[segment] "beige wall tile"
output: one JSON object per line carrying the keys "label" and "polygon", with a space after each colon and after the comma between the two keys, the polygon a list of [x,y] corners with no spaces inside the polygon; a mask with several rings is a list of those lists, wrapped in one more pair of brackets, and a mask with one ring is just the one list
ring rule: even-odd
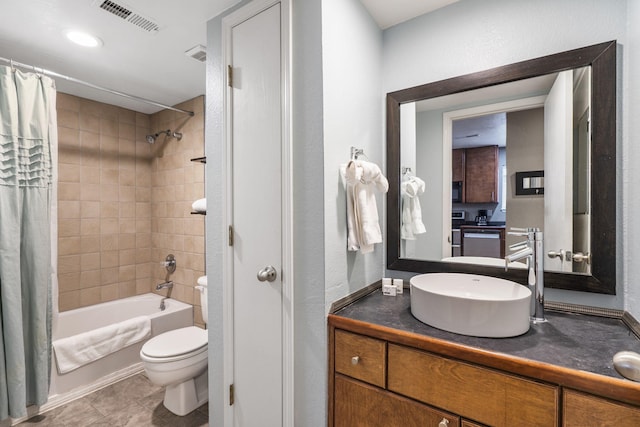
{"label": "beige wall tile", "polygon": [[58,202],[58,218],[65,219],[77,218],[78,220],[80,217],[80,202],[73,200],[62,200]]}
{"label": "beige wall tile", "polygon": [[59,177],[59,182],[80,182],[80,171],[79,160],[77,164],[60,164],[58,169]]}
{"label": "beige wall tile", "polygon": [[101,270],[92,270],[88,271],[83,271],[80,273],[81,277],[80,286],[82,288],[88,288],[97,287],[101,286]]}
{"label": "beige wall tile", "polygon": [[101,255],[98,251],[94,253],[85,253],[81,255],[81,271],[97,270],[101,268]]}
{"label": "beige wall tile", "polygon": [[58,242],[58,254],[62,256],[69,255],[78,255],[82,253],[81,243],[81,239],[78,235],[73,237],[59,237]]}
{"label": "beige wall tile", "polygon": [[81,273],[77,272],[76,273],[58,274],[58,284],[59,292],[64,292],[81,289]]}
{"label": "beige wall tile", "polygon": [[78,112],[80,108],[80,103],[78,97],[60,92],[57,92],[56,100],[56,104],[57,110],[63,109],[66,110],[70,110]]}
{"label": "beige wall tile", "polygon": [[99,218],[84,218],[84,216],[81,220],[81,236],[90,236],[99,235],[101,231],[101,223]]}
{"label": "beige wall tile", "polygon": [[80,307],[80,290],[75,290],[77,291],[60,292],[59,297],[59,311],[65,311],[75,309]]}
{"label": "beige wall tile", "polygon": [[101,302],[106,302],[118,299],[118,292],[119,288],[118,284],[113,284],[109,285],[100,287],[100,298]]}
{"label": "beige wall tile", "polygon": [[[204,218],[193,219],[189,213],[192,201],[204,195],[204,165],[189,162],[189,158],[201,156],[204,151],[203,96],[186,102],[197,115],[186,120],[184,116],[171,111],[160,112],[151,116],[65,94],[58,94],[60,180],[59,185],[59,254],[60,310],[66,310],[152,291],[155,282],[164,280],[166,272],[159,264],[168,253],[175,253],[178,260],[178,269],[171,279],[177,282],[172,297],[190,303],[199,303],[194,290],[196,275],[204,271]],[[175,129],[182,125],[185,136],[180,143],[172,139],[163,144],[146,144],[145,136],[160,129]]]}
{"label": "beige wall tile", "polygon": [[100,287],[94,287],[80,290],[80,306],[87,306],[97,304],[101,302],[101,292]]}
{"label": "beige wall tile", "polygon": [[58,200],[75,201],[80,199],[80,183],[58,182]]}
{"label": "beige wall tile", "polygon": [[119,234],[119,249],[135,249],[136,247],[136,235],[132,233],[127,233],[129,234]]}

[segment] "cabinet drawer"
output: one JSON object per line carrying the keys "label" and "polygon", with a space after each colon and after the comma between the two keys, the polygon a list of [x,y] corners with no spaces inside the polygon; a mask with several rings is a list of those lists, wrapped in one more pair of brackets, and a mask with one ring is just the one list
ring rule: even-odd
{"label": "cabinet drawer", "polygon": [[419,427],[430,426],[437,427],[443,425],[450,427],[457,427],[461,424],[459,417],[362,383],[340,375],[336,375],[335,382],[335,412],[334,427]]}
{"label": "cabinet drawer", "polygon": [[618,427],[633,426],[635,427],[640,426],[640,409],[632,407],[616,402],[611,401],[594,396],[570,390],[563,389],[563,425],[569,427],[575,426],[584,427],[595,426],[599,427],[614,426]]}
{"label": "cabinet drawer", "polygon": [[339,330],[335,330],[335,371],[361,380],[383,388],[385,387],[386,371],[386,342],[380,340],[359,335]]}
{"label": "cabinet drawer", "polygon": [[428,353],[389,343],[388,354],[388,390],[398,393],[488,425],[497,426],[512,426],[516,425],[537,426],[558,426],[558,401],[559,391],[557,387],[546,385],[433,355]]}

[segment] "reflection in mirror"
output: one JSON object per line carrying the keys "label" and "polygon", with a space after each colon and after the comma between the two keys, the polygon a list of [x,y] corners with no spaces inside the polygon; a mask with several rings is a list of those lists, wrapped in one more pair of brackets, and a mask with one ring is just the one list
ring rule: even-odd
{"label": "reflection in mirror", "polygon": [[510,268],[508,272],[498,267],[510,245],[518,241],[508,233],[509,227],[541,227],[545,233],[545,285],[556,288],[615,294],[616,188],[615,181],[616,45],[613,41],[402,90],[387,94],[387,173],[390,183],[387,211],[387,269],[420,272],[454,271],[487,274],[521,281],[525,279],[524,269]]}
{"label": "reflection in mirror", "polygon": [[[401,257],[439,261],[477,263],[500,266],[509,246],[519,241],[504,231],[514,227],[538,227],[547,233],[545,252],[553,252],[545,265],[546,270],[590,274],[590,265],[579,254],[589,254],[589,212],[588,189],[589,182],[588,127],[590,104],[590,66],[472,91],[403,104],[400,111],[401,126],[402,204]],[[416,196],[420,206],[429,206],[422,213],[422,221],[427,224],[423,233],[409,232],[415,226],[412,211]],[[428,184],[421,194],[414,195],[407,192],[415,178]]]}

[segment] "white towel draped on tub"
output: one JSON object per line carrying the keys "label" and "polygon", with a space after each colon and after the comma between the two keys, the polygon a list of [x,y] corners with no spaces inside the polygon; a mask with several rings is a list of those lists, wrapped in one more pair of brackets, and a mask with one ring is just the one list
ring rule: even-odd
{"label": "white towel draped on tub", "polygon": [[140,316],[125,321],[54,341],[53,343],[59,374],[67,373],[91,362],[99,359],[130,345],[137,343],[151,336],[151,325],[149,316]]}
{"label": "white towel draped on tub", "polygon": [[374,244],[382,242],[382,235],[380,227],[377,207],[374,190],[385,194],[388,190],[388,181],[376,164],[359,160],[353,160],[341,167],[341,172],[346,184],[347,208],[347,221],[348,231],[347,244],[349,252],[360,250],[362,254],[373,252]]}

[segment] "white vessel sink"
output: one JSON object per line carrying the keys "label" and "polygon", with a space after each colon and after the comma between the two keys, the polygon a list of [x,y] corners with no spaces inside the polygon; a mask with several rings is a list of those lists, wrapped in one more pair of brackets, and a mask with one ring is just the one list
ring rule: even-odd
{"label": "white vessel sink", "polygon": [[512,281],[486,276],[456,273],[431,273],[414,276],[410,279],[411,301],[411,313],[420,321],[434,327],[459,334],[482,337],[510,337],[527,333],[530,323],[530,305],[531,291],[526,287]]}

